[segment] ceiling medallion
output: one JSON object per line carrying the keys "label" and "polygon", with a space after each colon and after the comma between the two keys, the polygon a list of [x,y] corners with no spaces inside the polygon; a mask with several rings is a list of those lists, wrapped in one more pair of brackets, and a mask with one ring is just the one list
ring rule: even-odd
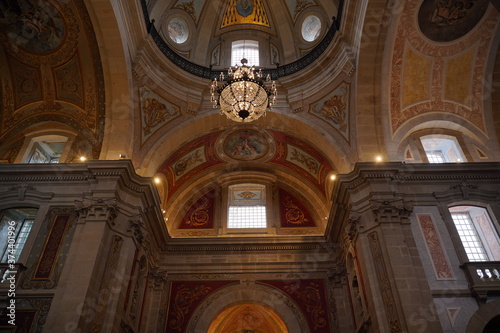
{"label": "ceiling medallion", "polygon": [[[250,122],[257,119],[266,113],[275,102],[277,93],[275,80],[269,90],[262,79],[262,71],[260,70],[254,74],[254,67],[247,67],[248,60],[244,58],[241,60],[242,66],[235,65],[229,68],[227,81],[219,88],[217,78],[215,78],[211,85],[211,98],[214,108],[220,107],[221,113],[226,115],[229,119],[239,122]],[[222,72],[220,78],[221,84],[225,77]],[[266,82],[270,82],[270,75],[267,75]],[[217,91],[218,97],[214,96]]]}

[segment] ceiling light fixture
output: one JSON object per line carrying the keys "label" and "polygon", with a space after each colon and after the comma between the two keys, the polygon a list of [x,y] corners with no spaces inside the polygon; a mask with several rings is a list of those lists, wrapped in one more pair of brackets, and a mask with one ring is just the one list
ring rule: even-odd
{"label": "ceiling light fixture", "polygon": [[[247,67],[248,60],[244,58],[241,60],[242,66],[235,65],[229,68],[227,75],[227,81],[220,87],[216,77],[211,85],[211,98],[214,108],[220,107],[221,113],[225,115],[230,119],[237,122],[250,122],[256,120],[267,112],[275,102],[277,94],[276,84],[274,80],[269,90],[262,79],[262,71],[260,70],[254,74],[254,67]],[[219,77],[222,84],[225,78],[222,72]],[[271,81],[269,73],[266,78],[267,83]],[[215,93],[218,94],[217,98]]]}

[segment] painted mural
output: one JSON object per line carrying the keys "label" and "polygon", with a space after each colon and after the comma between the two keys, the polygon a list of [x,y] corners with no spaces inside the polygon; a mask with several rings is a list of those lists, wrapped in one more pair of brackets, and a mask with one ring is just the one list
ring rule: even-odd
{"label": "painted mural", "polygon": [[221,28],[227,27],[240,24],[253,24],[266,27],[270,27],[269,19],[264,5],[262,0],[228,0],[224,12],[223,18],[221,24]]}
{"label": "painted mural", "polygon": [[308,179],[323,193],[325,193],[325,182],[328,174],[333,171],[333,168],[323,155],[303,141],[279,132],[271,132],[272,135],[276,143],[276,153],[270,162],[282,165],[296,172],[302,176]]}
{"label": "painted mural", "polygon": [[[410,24],[406,22],[417,22],[417,16],[422,2],[417,0],[407,0],[404,4],[395,37],[393,58],[391,63],[390,86],[391,129],[394,134],[402,125],[412,118],[426,114],[430,117],[439,114],[452,114],[463,119],[484,132],[485,126],[483,110],[485,101],[484,97],[488,92],[484,91],[484,77],[487,64],[489,46],[494,37],[492,32],[497,24],[498,12],[493,8],[486,11],[478,24],[468,26],[470,31],[460,38],[446,43],[436,42],[424,36],[416,24]],[[471,1],[432,1],[432,6],[436,6],[468,3]],[[417,64],[425,74],[408,71],[409,67]],[[478,8],[481,6],[482,1],[474,1],[474,5],[468,9]],[[459,22],[450,25],[456,26]],[[413,85],[416,89],[412,90]]]}
{"label": "painted mural", "polygon": [[223,162],[218,156],[216,152],[216,144],[222,132],[216,132],[196,139],[184,145],[174,152],[163,164],[158,171],[165,176],[167,183],[168,199],[175,193],[177,189],[199,173]]}
{"label": "painted mural", "polygon": [[424,0],[418,12],[418,18],[419,28],[426,37],[437,42],[448,42],[459,38],[465,35],[474,28],[484,15],[490,1],[486,0]]}
{"label": "painted mural", "polygon": [[65,162],[72,162],[78,153],[89,158],[99,158],[104,132],[105,122],[98,119],[104,119],[105,108],[104,83],[99,49],[88,13],[82,0],[62,1],[27,1],[15,0],[2,2],[0,6],[0,42],[4,51],[5,61],[0,62],[0,78],[2,94],[2,110],[3,116],[0,120],[0,140],[8,141],[20,134],[27,135],[31,132],[40,132],[47,130],[38,124],[48,121],[59,123],[60,127],[78,133]]}
{"label": "painted mural", "polygon": [[269,144],[263,135],[257,131],[253,130],[248,130],[239,130],[229,135],[223,143],[223,150],[226,155],[232,158],[245,161],[258,159],[266,155],[269,149]]}
{"label": "painted mural", "polygon": [[180,224],[179,229],[190,229],[209,228],[213,228],[214,222],[214,206],[215,190],[211,190],[198,199],[188,210],[185,215]]}
{"label": "painted mural", "polygon": [[173,166],[173,169],[176,182],[180,178],[186,173],[190,171],[200,165],[206,162],[205,150],[205,146],[202,146],[180,158]]}
{"label": "painted mural", "polygon": [[307,179],[319,189],[324,194],[327,175],[334,170],[329,161],[315,149],[303,141],[280,132],[268,131],[261,132],[247,127],[227,133],[222,131],[203,136],[188,143],[176,150],[163,164],[158,171],[164,175],[167,182],[167,192],[170,199],[179,187],[191,180],[202,172],[223,163],[234,163],[234,160],[243,161],[258,161],[264,163],[273,163],[279,165]]}
{"label": "painted mural", "polygon": [[8,37],[11,43],[30,52],[39,53],[49,52],[54,50],[60,46],[64,40],[66,31],[64,21],[57,8],[52,5],[50,1],[29,1],[17,0],[15,1],[4,1],[0,7],[0,26],[3,31]]}
{"label": "painted mural", "polygon": [[280,199],[279,202],[281,221],[281,227],[316,227],[313,219],[307,208],[294,196],[280,187],[279,191],[279,195]]}
{"label": "painted mural", "polygon": [[331,92],[320,100],[310,105],[309,112],[310,113],[325,121],[336,130],[349,142],[349,84],[345,82],[342,82]]}
{"label": "painted mural", "polygon": [[158,129],[163,125],[180,116],[180,108],[164,99],[148,87],[144,87],[140,88],[141,113],[142,129],[142,142],[144,142]]}

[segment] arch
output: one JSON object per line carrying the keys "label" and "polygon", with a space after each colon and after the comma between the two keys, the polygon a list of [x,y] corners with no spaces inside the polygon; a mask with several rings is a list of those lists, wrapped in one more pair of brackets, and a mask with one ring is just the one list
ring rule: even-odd
{"label": "arch", "polygon": [[[132,78],[130,54],[127,49],[133,50],[138,48],[131,45],[137,38],[125,35],[127,30],[146,35],[144,24],[137,20],[137,16],[132,17],[136,20],[125,21],[126,15],[120,12],[124,10],[117,2],[86,2],[86,7],[93,25],[99,49],[99,53],[102,65],[105,90],[105,129],[100,154],[100,159],[117,159],[118,154],[124,154],[132,157],[133,147],[133,137],[129,135],[134,131],[134,116]],[[129,29],[124,28],[129,25]],[[119,31],[122,35],[117,34]]]}
{"label": "arch", "polygon": [[468,323],[466,328],[465,333],[473,333],[482,332],[487,333],[484,331],[490,321],[495,320],[498,322],[497,316],[498,318],[500,311],[500,300],[496,300],[481,306],[471,317]]}
{"label": "arch", "polygon": [[[398,144],[397,148],[392,154],[392,159],[399,161],[404,161],[406,149],[410,146],[415,162],[419,162],[426,161],[424,148],[420,139],[424,137],[429,136],[451,139],[455,141],[455,143],[465,158],[464,161],[473,162],[486,158],[487,159],[494,156],[494,152],[490,148],[486,142],[486,138],[481,138],[465,128],[457,125],[456,123],[444,122],[427,122],[413,128],[411,132],[406,133],[404,138],[394,143]],[[488,157],[483,157],[479,154],[484,154]]]}
{"label": "arch", "polygon": [[294,332],[311,333],[307,323],[301,311],[291,299],[280,291],[268,286],[251,284],[252,285],[235,285],[229,286],[218,291],[207,298],[198,306],[190,320],[186,331],[196,333],[206,333],[211,324],[220,313],[229,308],[235,305],[242,304],[256,304],[269,309],[277,314],[286,324],[289,332]]}
{"label": "arch", "polygon": [[283,321],[274,311],[264,306],[252,303],[246,303],[244,304],[235,305],[224,310],[217,316],[210,326],[208,333],[235,332],[253,332],[257,333],[261,332],[278,333],[289,333],[285,323]]}

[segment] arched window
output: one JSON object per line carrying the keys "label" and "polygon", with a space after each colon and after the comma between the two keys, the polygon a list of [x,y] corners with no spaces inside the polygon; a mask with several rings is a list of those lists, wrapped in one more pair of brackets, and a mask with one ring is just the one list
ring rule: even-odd
{"label": "arched window", "polygon": [[240,65],[241,60],[244,58],[248,60],[247,64],[249,67],[254,66],[259,66],[260,62],[259,61],[259,45],[258,41],[248,40],[240,40],[232,42],[231,59],[231,65],[233,66],[236,64]]}
{"label": "arched window", "polygon": [[496,261],[500,260],[500,242],[497,228],[492,222],[486,209],[474,206],[457,206],[448,208],[469,261]]}
{"label": "arched window", "polygon": [[461,148],[457,141],[455,137],[444,135],[428,135],[426,136],[422,136],[420,139],[429,163],[446,163],[467,162]]}
{"label": "arched window", "polygon": [[258,184],[237,184],[228,187],[228,211],[227,228],[231,229],[234,228],[242,229],[249,228],[267,228],[266,197],[266,186]]}

